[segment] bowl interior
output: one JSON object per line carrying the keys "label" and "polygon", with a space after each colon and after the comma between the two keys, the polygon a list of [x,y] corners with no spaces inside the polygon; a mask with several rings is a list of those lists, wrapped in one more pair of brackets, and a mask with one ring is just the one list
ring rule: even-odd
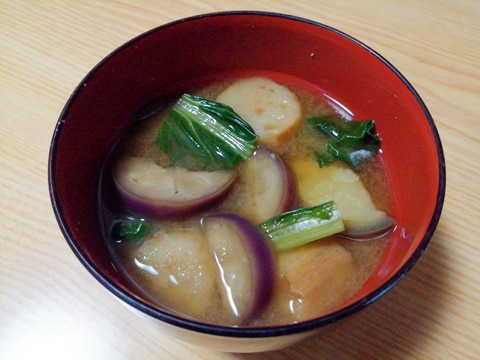
{"label": "bowl interior", "polygon": [[443,200],[443,162],[439,140],[430,115],[415,92],[402,76],[383,59],[360,43],[328,27],[292,17],[261,13],[232,13],[199,16],[160,27],[138,37],[114,52],[89,73],[73,94],[62,114],[53,138],[50,162],[50,188],[57,217],[68,242],[81,261],[97,278],[113,292],[135,298],[134,290],[112,265],[101,235],[96,197],[101,169],[119,135],[132,120],[139,109],[150,102],[186,91],[200,82],[239,70],[265,70],[294,77],[314,85],[320,91],[344,106],[358,119],[373,118],[382,139],[382,150],[388,169],[396,206],[397,228],[380,267],[350,303],[378,295],[402,276],[416,260],[425,247],[436,225]]}

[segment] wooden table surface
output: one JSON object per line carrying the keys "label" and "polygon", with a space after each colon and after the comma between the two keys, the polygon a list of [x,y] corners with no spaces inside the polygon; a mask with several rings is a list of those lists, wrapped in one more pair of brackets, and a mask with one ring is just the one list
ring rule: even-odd
{"label": "wooden table surface", "polygon": [[[306,1],[268,0],[96,1],[0,0],[0,335],[0,359],[384,359],[480,359],[480,170],[480,2],[476,0],[314,0]],[[154,27],[184,17],[202,13],[237,9],[281,12],[308,18],[334,27],[356,37],[382,54],[409,79],[429,107],[442,139],[447,163],[447,194],[442,218],[427,251],[406,278],[392,291],[331,334],[312,338],[284,350],[259,354],[239,354],[219,353],[192,347],[163,336],[158,330],[128,311],[84,269],[69,248],[58,227],[50,203],[47,180],[47,167],[50,142],[59,114],[72,91],[88,71],[106,55],[131,38]]]}

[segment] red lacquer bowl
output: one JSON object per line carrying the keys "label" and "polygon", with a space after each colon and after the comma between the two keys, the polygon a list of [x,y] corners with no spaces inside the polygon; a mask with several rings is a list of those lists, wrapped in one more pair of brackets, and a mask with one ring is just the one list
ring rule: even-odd
{"label": "red lacquer bowl", "polygon": [[[130,307],[157,323],[168,333],[184,341],[218,350],[240,352],[266,351],[287,346],[361,310],[387,292],[411,269],[426,248],[439,220],[445,194],[445,167],[441,143],[433,121],[422,100],[408,81],[385,59],[362,43],[330,27],[311,21],[281,14],[253,12],[230,12],[201,15],[166,24],[141,35],[122,46],[100,62],[81,82],[68,101],[60,117],[53,136],[49,166],[49,185],[54,210],[59,224],[68,243],[80,261],[93,276],[112,293]],[[383,156],[388,168],[396,209],[397,227],[380,266],[363,287],[349,302],[333,313],[310,321],[284,326],[248,329],[223,327],[199,323],[170,314],[157,308],[141,297],[113,265],[102,238],[97,205],[97,194],[101,169],[118,137],[145,104],[189,89],[198,82],[219,77],[223,72],[252,71],[267,71],[307,82],[351,112],[354,118],[374,118],[382,141]]]}

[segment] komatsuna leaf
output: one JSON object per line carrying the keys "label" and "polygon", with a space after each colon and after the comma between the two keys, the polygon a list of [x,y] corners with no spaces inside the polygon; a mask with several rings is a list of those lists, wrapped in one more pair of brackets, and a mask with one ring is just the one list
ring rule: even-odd
{"label": "komatsuna leaf", "polygon": [[149,233],[151,229],[151,224],[145,219],[134,216],[124,216],[126,217],[116,220],[112,226],[111,231],[112,236],[116,240],[128,240],[136,242],[142,241]]}
{"label": "komatsuna leaf", "polygon": [[376,132],[375,124],[374,120],[354,121],[347,120],[337,116],[328,115],[330,116],[317,116],[309,118],[308,121],[314,128],[326,135],[329,139],[325,149],[320,149],[315,151],[319,165],[324,166],[336,159],[340,160],[352,167],[357,166],[367,159],[373,156],[379,151],[380,147],[381,141]]}
{"label": "komatsuna leaf", "polygon": [[250,125],[245,121],[230,107],[224,104],[187,94],[184,94],[172,108],[169,116],[162,125],[157,136],[157,144],[169,157],[174,165],[194,171],[209,171],[230,169],[237,163],[250,157],[257,145],[258,137]]}

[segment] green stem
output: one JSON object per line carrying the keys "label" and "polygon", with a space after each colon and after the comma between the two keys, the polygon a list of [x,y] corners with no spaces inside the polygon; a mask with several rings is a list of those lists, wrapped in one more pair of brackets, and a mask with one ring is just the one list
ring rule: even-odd
{"label": "green stem", "polygon": [[273,246],[276,251],[282,251],[301,246],[319,239],[327,237],[341,232],[345,230],[340,212],[334,201],[330,201],[314,207],[296,209],[276,216],[259,225],[261,229],[270,240]]}

